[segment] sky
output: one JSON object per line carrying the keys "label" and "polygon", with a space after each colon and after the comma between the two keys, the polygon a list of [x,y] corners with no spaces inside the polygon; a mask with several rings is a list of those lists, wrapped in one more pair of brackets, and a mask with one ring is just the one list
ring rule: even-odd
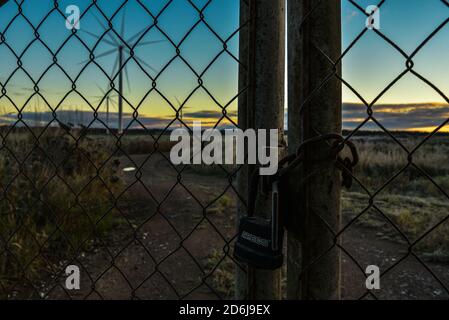
{"label": "sky", "polygon": [[[102,13],[93,5],[82,18],[78,35],[96,56],[115,48],[104,41],[100,42],[85,31],[99,35],[105,32],[95,15],[106,25],[105,15],[111,17],[114,30],[120,32],[122,19],[126,11],[124,39],[128,39],[140,31],[145,30],[153,23],[153,18],[147,11],[158,17],[158,28],[150,28],[139,42],[158,41],[135,48],[135,54],[146,63],[143,72],[134,60],[129,60],[126,65],[130,80],[125,82],[124,93],[129,103],[125,103],[125,119],[132,119],[132,113],[136,107],[143,124],[150,126],[166,126],[175,115],[180,102],[184,104],[184,121],[202,120],[206,126],[215,124],[221,117],[221,108],[228,105],[229,115],[235,119],[237,101],[233,99],[237,92],[238,64],[231,55],[238,56],[238,39],[239,11],[238,0],[212,0],[203,12],[206,22],[217,34],[212,33],[204,23],[198,23],[199,12],[186,0],[130,0],[117,12],[123,0],[98,0],[97,4]],[[39,111],[43,114],[39,119],[45,122],[51,115],[44,103],[33,91],[33,84],[29,77],[39,82],[41,93],[52,107],[58,106],[57,113],[60,118],[69,118],[73,110],[91,112],[92,108],[76,92],[63,99],[71,89],[71,84],[66,75],[76,80],[76,88],[105,118],[105,103],[100,105],[95,96],[103,95],[97,86],[109,91],[109,81],[102,70],[87,61],[90,55],[83,44],[66,29],[63,13],[68,5],[75,4],[84,12],[92,4],[91,0],[58,0],[60,12],[55,9],[53,0],[20,0],[23,16],[16,17],[18,8],[14,0],[10,0],[0,11],[0,29],[6,41],[0,44],[0,80],[2,84],[14,73],[6,86],[9,97],[24,114]],[[413,75],[408,74],[377,101],[373,109],[377,118],[386,123],[389,129],[427,131],[442,123],[449,115],[449,109],[441,96]],[[343,76],[369,103],[396,77],[405,69],[405,58],[390,45],[372,31],[368,31],[342,60]],[[380,10],[380,31],[400,46],[406,54],[411,54],[430,33],[449,17],[449,7],[444,5],[441,0],[386,0]],[[414,57],[414,70],[430,80],[449,97],[449,23]],[[365,27],[366,16],[348,1],[342,0],[343,50]],[[342,92],[344,104],[344,127],[353,128],[366,118],[366,109],[351,91],[344,87]],[[0,100],[1,122],[15,121],[18,117],[14,107],[4,95]],[[108,75],[112,72],[117,56],[115,51],[109,55],[94,59]],[[222,53],[206,71],[208,64],[224,49],[221,41],[229,38],[228,49],[231,54]],[[57,52],[58,64],[64,67],[67,75],[57,66],[53,65],[52,55],[48,51]],[[40,38],[48,47],[37,41],[30,24],[37,26]],[[198,86],[198,77],[200,73],[207,91],[201,88],[188,97]],[[26,72],[17,69],[17,59],[11,51],[21,56],[21,62]],[[361,8],[375,3],[379,0],[359,0]],[[209,1],[191,0],[199,9]],[[156,80],[158,93],[154,90],[148,94],[153,82],[149,75]],[[174,44],[179,46],[182,59],[176,56]],[[111,41],[110,36],[117,37],[110,31],[103,39]],[[371,123],[364,129],[376,129]],[[117,118],[111,115],[112,127]],[[27,115],[28,122],[37,119]],[[193,26],[193,32],[184,37]],[[111,106],[111,111],[116,112],[115,106]],[[221,125],[229,124],[224,120]]]}
{"label": "sky", "polygon": [[[431,131],[449,117],[449,109],[445,100],[433,89],[409,72],[395,85],[377,100],[373,108],[375,117],[389,129],[417,131]],[[393,47],[375,33],[369,30],[342,60],[343,78],[349,82],[369,104],[398,76],[406,69],[406,59]],[[449,18],[449,7],[439,0],[386,0],[380,8],[380,32],[398,45],[408,55],[412,54],[419,46],[435,29]],[[441,90],[445,95],[449,97],[449,24],[446,24],[413,58],[414,70],[429,80]],[[343,51],[363,29],[367,17],[347,1],[344,1],[342,15],[343,37]],[[343,89],[344,113],[344,127],[353,128],[366,118],[366,109],[359,106],[360,101],[345,85]],[[359,0],[360,7],[365,8],[376,1],[370,0]],[[378,128],[372,123],[364,127],[369,130]],[[443,131],[449,131],[447,127]]]}

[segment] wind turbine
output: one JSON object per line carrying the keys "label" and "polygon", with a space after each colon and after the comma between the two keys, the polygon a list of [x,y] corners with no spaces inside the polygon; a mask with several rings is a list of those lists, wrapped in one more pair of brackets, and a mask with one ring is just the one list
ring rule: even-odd
{"label": "wind turbine", "polygon": [[109,119],[110,105],[115,106],[117,106],[117,103],[113,100],[110,98],[114,98],[118,96],[115,94],[108,94],[108,91],[103,89],[97,84],[97,87],[100,91],[102,95],[98,96],[92,96],[92,97],[97,99],[93,102],[96,103],[102,103],[106,96],[106,118],[107,130],[108,134],[110,132]]}
{"label": "wind turbine", "polygon": [[[95,58],[98,58],[110,55],[110,54],[117,53],[117,57],[114,65],[112,74],[114,75],[118,67],[119,72],[118,79],[119,83],[118,90],[118,133],[122,135],[123,129],[123,73],[125,73],[128,89],[130,92],[130,82],[127,67],[123,65],[124,55],[126,52],[130,56],[130,48],[134,48],[150,44],[153,44],[165,41],[164,40],[148,41],[136,43],[129,45],[132,42],[140,37],[148,28],[146,27],[129,38],[123,43],[120,39],[125,39],[125,10],[122,17],[120,33],[119,37],[111,35],[108,31],[107,35],[110,39],[101,38],[101,41],[115,48],[95,56]],[[154,71],[157,72],[155,69],[134,54],[133,58],[142,64]],[[106,30],[108,29],[97,16],[94,16],[98,23]],[[98,39],[101,37],[84,29],[82,31]],[[80,63],[83,64],[91,60],[87,60]]]}
{"label": "wind turbine", "polygon": [[188,109],[190,107],[184,106],[182,106],[182,104],[180,100],[175,96],[175,98],[178,104],[179,109],[178,110],[180,113],[180,128],[184,127],[183,126],[183,113],[184,109]]}
{"label": "wind turbine", "polygon": [[[38,125],[37,124],[42,122],[43,117],[43,111],[45,111],[46,104],[45,104],[43,99],[39,94],[35,94],[35,99],[32,107],[34,110],[34,122],[36,127]],[[62,92],[49,92],[48,90],[40,89],[39,88],[39,92],[48,95],[56,95],[65,94]],[[20,87],[21,90],[35,93],[35,90],[28,87]],[[62,111],[62,107],[61,106],[60,111]],[[64,120],[67,122],[67,119]]]}
{"label": "wind turbine", "polygon": [[3,124],[3,120],[2,117],[4,117],[7,113],[6,114],[6,109],[4,105],[2,105],[4,104],[0,105],[0,126],[4,125]]}
{"label": "wind turbine", "polygon": [[[36,128],[40,122],[41,124],[42,119],[41,106],[41,99],[42,99],[37,93],[35,96],[35,99],[32,106],[34,113],[34,125]],[[19,89],[30,92],[35,92],[35,90],[27,87],[22,87]],[[40,89],[39,88],[39,92],[44,93],[48,93],[46,90]]]}
{"label": "wind turbine", "polygon": [[[38,94],[35,94],[35,89],[21,85],[12,84],[8,84],[8,86],[12,87],[14,91],[8,90],[12,95],[17,96],[25,96],[24,91],[31,92],[35,97],[33,103],[29,105],[32,108],[34,117],[33,122],[34,120],[34,126],[38,126],[43,120],[42,116],[42,112],[45,108],[45,104],[42,97]],[[42,94],[52,95],[57,94],[63,94],[60,92],[50,92],[46,90],[40,88],[39,91]],[[1,80],[0,83],[4,83]],[[20,90],[21,92],[16,92]],[[3,86],[3,84],[0,85]]]}
{"label": "wind turbine", "polygon": [[[13,88],[13,90],[9,89],[8,91],[7,89],[7,94],[11,96],[17,96],[15,97],[22,96],[24,94],[16,92]],[[0,116],[5,116],[7,113],[5,105],[1,104],[3,105],[0,105]],[[4,80],[0,80],[0,88],[5,88],[6,90],[7,86],[4,84]],[[17,88],[17,86],[12,84],[8,84],[8,86],[15,88]]]}

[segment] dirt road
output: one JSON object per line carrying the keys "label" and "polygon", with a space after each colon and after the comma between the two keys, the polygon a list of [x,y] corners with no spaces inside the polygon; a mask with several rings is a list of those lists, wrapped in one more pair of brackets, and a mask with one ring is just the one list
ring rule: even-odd
{"label": "dirt road", "polygon": [[[127,299],[131,298],[146,299],[213,299],[230,297],[232,293],[232,278],[234,263],[224,252],[230,249],[229,245],[235,233],[235,214],[237,202],[235,193],[231,190],[225,173],[219,170],[213,172],[185,171],[180,177],[162,155],[154,155],[148,159],[144,156],[134,156],[133,160],[138,166],[142,166],[141,175],[135,171],[125,173],[125,180],[129,188],[119,205],[126,220],[106,241],[107,245],[86,253],[80,260],[83,268],[82,289],[71,296],[78,299]],[[343,233],[343,246],[364,269],[369,265],[377,265],[384,271],[401,260],[399,265],[384,276],[381,281],[381,290],[374,293],[378,299],[448,299],[449,295],[418,260],[411,256],[401,261],[408,253],[406,247],[397,242],[385,239],[379,235],[379,231],[373,228],[364,228],[354,224]],[[359,298],[365,294],[365,275],[347,254],[342,253],[342,294],[345,299]],[[428,267],[448,286],[449,282],[449,265],[426,262]],[[66,294],[59,286],[51,293],[50,298],[65,298]],[[123,168],[135,165],[123,157],[120,164]]]}

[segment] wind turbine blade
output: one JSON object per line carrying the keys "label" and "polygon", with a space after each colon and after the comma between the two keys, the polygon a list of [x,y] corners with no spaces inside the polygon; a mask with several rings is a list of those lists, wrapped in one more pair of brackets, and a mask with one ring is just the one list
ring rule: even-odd
{"label": "wind turbine blade", "polygon": [[140,47],[146,45],[159,43],[166,42],[165,40],[153,40],[155,41],[151,41],[139,42],[139,43],[134,46],[136,47]]}
{"label": "wind turbine blade", "polygon": [[[95,59],[100,58],[104,56],[106,56],[117,51],[117,49],[115,48],[113,49],[112,49],[101,54],[97,55],[95,55]],[[90,61],[90,59],[86,60],[85,60],[79,63],[79,65],[84,64],[85,64],[85,63]]]}
{"label": "wind turbine blade", "polygon": [[[95,15],[94,16],[94,17],[98,23],[102,26],[105,31],[109,29],[109,28],[106,27],[106,25],[104,25],[102,21]],[[115,45],[119,45],[119,42],[108,32],[107,31],[107,35],[112,41],[112,43],[113,41]]]}
{"label": "wind turbine blade", "polygon": [[106,91],[103,90],[98,84],[98,83],[95,84],[96,86],[103,95],[106,95]]}
{"label": "wind turbine blade", "polygon": [[[90,35],[97,39],[100,39],[100,38],[101,37],[97,35],[89,31],[82,29],[81,30],[81,31]],[[117,45],[113,42],[109,40],[105,39],[105,37],[101,38],[101,40],[101,41],[113,46],[115,46]]]}
{"label": "wind turbine blade", "polygon": [[125,25],[126,9],[126,5],[123,9],[123,14],[121,24],[120,36],[123,38],[124,38],[125,32]]}
{"label": "wind turbine blade", "polygon": [[158,72],[157,70],[144,61],[140,58],[136,56],[133,57],[140,63],[146,66],[152,70],[152,71],[157,72]]}
{"label": "wind turbine blade", "polygon": [[126,70],[124,70],[126,78],[126,79],[128,90],[129,93],[131,91],[130,82],[128,70],[128,67],[126,66],[123,68]]}
{"label": "wind turbine blade", "polygon": [[133,42],[133,41],[139,37],[146,31],[147,31],[148,27],[144,27],[143,29],[128,39],[127,42],[128,44]]}
{"label": "wind turbine blade", "polygon": [[101,54],[97,55],[95,55],[96,60],[98,58],[100,58],[106,56],[117,51],[117,49],[113,48],[115,49],[112,49]]}
{"label": "wind turbine blade", "polygon": [[114,77],[117,70],[119,66],[119,55],[117,55],[116,61],[115,61],[113,69],[111,75],[111,77]]}
{"label": "wind turbine blade", "polygon": [[179,107],[181,107],[182,103],[181,102],[178,98],[178,97],[175,96],[175,98],[177,102]]}
{"label": "wind turbine blade", "polygon": [[118,97],[118,95],[109,93],[109,94],[104,95],[106,96],[102,96],[102,98],[107,97],[111,98],[110,99],[110,100],[114,98]]}

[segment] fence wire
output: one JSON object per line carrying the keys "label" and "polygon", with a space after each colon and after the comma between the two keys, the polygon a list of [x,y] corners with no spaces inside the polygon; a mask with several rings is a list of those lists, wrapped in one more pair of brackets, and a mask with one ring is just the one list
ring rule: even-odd
{"label": "fence wire", "polygon": [[[53,1],[54,6],[36,25],[23,9],[28,0],[9,0],[15,7],[15,13],[0,33],[0,48],[13,55],[17,63],[5,79],[0,79],[0,101],[6,101],[14,108],[15,122],[0,128],[0,297],[4,299],[36,298],[49,299],[71,299],[228,298],[233,296],[233,276],[235,267],[246,270],[232,258],[232,249],[235,238],[234,218],[237,205],[245,205],[246,199],[238,192],[235,181],[240,167],[219,166],[214,172],[194,172],[190,166],[173,166],[167,154],[165,137],[176,124],[192,130],[183,117],[189,101],[197,92],[202,91],[213,101],[220,116],[213,127],[226,123],[238,127],[229,109],[245,92],[247,85],[242,84],[230,101],[222,104],[213,90],[208,88],[207,73],[226,55],[241,71],[247,67],[228,47],[243,32],[249,32],[246,21],[224,38],[208,19],[207,9],[216,1],[185,1],[197,13],[197,19],[179,41],[175,41],[159,22],[174,4],[174,0],[166,0],[158,11],[151,10],[144,0],[134,0],[150,22],[145,30],[129,44],[123,37],[116,22],[130,0],[124,0],[110,16],[102,8],[101,1],[93,0],[81,14],[81,20],[92,11],[96,12],[105,29],[92,47],[76,29],[54,49],[48,45],[40,31],[52,15],[59,15],[65,22],[66,14],[58,1]],[[366,106],[367,117],[345,136],[345,142],[354,140],[370,120],[406,154],[407,163],[374,191],[357,176],[361,172],[350,173],[366,204],[345,223],[340,230],[329,230],[334,236],[334,244],[303,270],[320,263],[331,250],[336,249],[365,276],[365,266],[343,240],[348,231],[373,210],[391,226],[406,245],[406,252],[381,271],[384,279],[411,257],[427,271],[445,293],[449,296],[448,284],[422,257],[415,248],[447,221],[449,214],[412,240],[377,202],[380,195],[410,168],[414,169],[431,182],[445,200],[449,200],[448,192],[414,160],[414,155],[449,123],[449,118],[410,149],[377,119],[374,107],[379,100],[407,74],[411,74],[431,88],[449,104],[449,99],[438,87],[415,70],[413,59],[449,22],[448,16],[410,55],[380,30],[372,30],[404,58],[405,69],[369,103],[336,69],[354,46],[370,31],[365,27],[336,60],[330,59],[322,48],[315,48],[329,60],[329,75],[313,92],[310,98],[322,94],[327,82],[337,78]],[[137,104],[116,85],[120,74],[128,64],[135,64],[149,82],[145,97],[155,94],[170,107],[173,116],[160,131],[149,128],[139,112],[143,101]],[[122,135],[105,119],[99,109],[79,87],[83,73],[93,65],[109,80],[109,88],[101,95],[103,104],[111,94],[119,95],[133,111]],[[138,57],[134,51],[145,36],[156,29],[176,53],[154,74],[148,71],[148,62]],[[181,62],[197,80],[197,85],[179,105],[158,87],[158,82],[176,62]],[[206,28],[220,47],[219,51],[200,71],[183,55],[183,46],[200,26]],[[98,61],[97,47],[102,40],[111,41],[114,36],[130,54],[112,74]],[[67,120],[61,110],[66,98],[73,94],[79,97],[90,107],[92,117],[88,124],[76,125]],[[56,105],[50,101],[46,92],[40,88],[42,80],[54,68],[62,72],[71,86]],[[77,75],[70,75],[58,55],[74,41],[86,50],[86,61]],[[53,60],[37,77],[32,75],[23,60],[27,53],[34,44],[41,45]],[[26,111],[34,97],[40,99],[51,116],[39,129],[31,125]],[[35,38],[18,52],[11,29],[20,20],[32,29]],[[24,72],[32,87],[23,104],[19,104],[10,84],[15,75]],[[65,270],[68,265],[79,265],[82,276],[82,290],[72,291],[65,287]],[[214,193],[199,186],[207,174],[222,177]],[[143,135],[136,143],[149,146],[144,153],[135,152],[129,141]],[[376,291],[366,290],[358,298],[378,298]],[[303,22],[304,26],[323,1],[317,1]],[[365,16],[365,9],[353,0],[347,0]],[[380,9],[389,0],[383,0],[377,5]],[[300,108],[307,108],[308,98]],[[132,174],[122,173],[129,167]],[[168,177],[164,180],[155,170]],[[436,0],[448,7],[447,1]],[[319,136],[320,128],[313,128]]]}
{"label": "fence wire", "polygon": [[[24,298],[105,299],[109,298],[144,299],[222,298],[231,296],[227,274],[215,276],[225,263],[235,265],[230,251],[235,229],[223,224],[224,217],[232,222],[227,202],[242,201],[235,187],[235,178],[239,168],[220,166],[214,174],[222,178],[214,196],[193,186],[197,183],[187,178],[191,167],[172,165],[167,153],[165,137],[176,126],[181,125],[191,131],[191,127],[183,117],[183,111],[195,93],[202,91],[210,98],[220,116],[211,127],[218,127],[224,122],[237,127],[229,109],[242,93],[236,91],[231,100],[221,104],[205,80],[210,70],[226,55],[237,67],[241,65],[238,57],[229,49],[231,41],[236,40],[245,23],[224,37],[209,23],[207,10],[215,1],[184,1],[196,12],[196,18],[179,42],[172,38],[159,21],[165,15],[171,15],[170,10],[176,1],[163,1],[159,11],[150,10],[146,1],[134,1],[147,16],[148,26],[128,43],[123,37],[122,29],[116,27],[119,15],[124,14],[125,6],[132,1],[123,1],[111,16],[103,10],[101,1],[92,1],[81,14],[80,23],[93,10],[104,29],[94,46],[89,46],[81,30],[72,29],[72,33],[54,49],[47,45],[41,33],[42,27],[51,16],[58,15],[65,21],[66,14],[59,1],[52,1],[54,7],[36,25],[23,9],[28,0],[14,0],[15,13],[0,34],[0,45],[16,58],[17,65],[1,84],[1,99],[13,104],[17,121],[1,128],[1,213],[3,226],[0,230],[0,296],[7,299]],[[141,119],[139,111],[142,102],[135,105],[117,84],[121,71],[134,62],[147,78],[149,85],[145,97],[155,94],[170,106],[173,116],[163,129],[151,130]],[[98,107],[78,88],[83,74],[92,65],[108,79],[109,87],[100,100],[104,103],[112,93],[121,98],[132,109],[131,118],[121,134],[104,119]],[[179,105],[158,88],[158,81],[173,64],[181,62],[197,80],[197,85]],[[148,73],[149,62],[138,57],[134,52],[146,35],[156,30],[163,36],[161,40],[171,45],[175,52],[155,75]],[[202,69],[196,68],[183,53],[183,47],[200,27],[206,29],[213,39],[208,42],[221,48]],[[40,89],[41,80],[54,68],[60,69],[72,86],[57,105],[48,101],[46,93]],[[98,61],[99,55],[96,49],[100,42],[114,42],[116,38],[129,56],[112,74]],[[61,111],[64,100],[73,93],[79,96],[91,109],[91,122],[78,125],[65,120]],[[42,45],[54,61],[37,78],[31,75],[22,59],[34,44]],[[72,77],[58,58],[61,52],[76,41],[88,52],[78,74]],[[29,124],[25,110],[33,97],[41,99],[52,118],[39,130]],[[23,106],[18,104],[9,83],[20,70],[32,83],[32,91]],[[13,26],[20,20],[33,30],[35,38],[20,52],[14,46]],[[82,276],[82,291],[69,291],[65,285],[65,268],[70,265],[79,266]],[[149,145],[149,151],[137,161],[125,144],[137,134],[144,137],[137,144]],[[158,177],[146,168],[154,159],[158,169],[171,178]],[[125,182],[121,172],[125,162],[134,175]],[[129,193],[142,193],[142,201],[128,200]],[[203,234],[192,244],[200,247],[193,253],[189,241],[199,233]],[[181,196],[187,201],[192,212],[183,211],[186,203],[175,199]],[[184,227],[176,221],[177,213],[183,214]],[[220,243],[213,252],[203,246]],[[221,218],[216,221],[210,212],[219,211]],[[98,138],[109,132],[107,143]],[[113,233],[127,235],[119,240]],[[154,177],[157,183],[149,185]],[[132,206],[137,206],[131,216]]]}
{"label": "fence wire", "polygon": [[[407,75],[412,75],[434,91],[447,103],[449,102],[447,95],[427,78],[415,70],[414,58],[449,24],[449,10],[446,16],[440,23],[433,21],[437,26],[411,53],[407,53],[396,41],[384,33],[381,28],[370,29],[362,25],[360,32],[347,46],[339,57],[333,59],[326,53],[326,49],[312,44],[314,52],[324,57],[329,63],[327,76],[311,93],[300,106],[301,112],[308,108],[311,100],[325,93],[326,84],[337,79],[366,107],[366,118],[358,121],[354,129],[346,130],[345,142],[352,141],[359,147],[370,138],[362,131],[370,123],[375,124],[377,135],[400,149],[400,156],[407,160],[405,164],[397,164],[400,168],[393,171],[386,181],[377,186],[367,185],[367,181],[363,176],[367,168],[362,168],[354,173],[347,170],[354,180],[353,189],[358,190],[362,198],[360,212],[358,207],[350,209],[355,210],[351,218],[343,221],[341,229],[333,230],[323,218],[312,211],[334,237],[334,242],[326,251],[316,254],[316,258],[303,268],[299,278],[303,278],[305,272],[324,262],[326,257],[334,250],[340,250],[344,262],[343,269],[344,296],[361,299],[398,298],[399,296],[413,298],[421,297],[421,290],[430,290],[432,298],[447,298],[449,285],[444,263],[438,267],[429,263],[434,262],[416,248],[428,238],[432,236],[439,240],[434,242],[432,250],[437,251],[444,245],[444,233],[436,234],[437,229],[443,226],[449,218],[446,211],[440,216],[435,215],[430,225],[424,226],[425,230],[412,236],[403,226],[408,226],[391,215],[391,211],[400,211],[411,198],[403,198],[402,203],[392,203],[393,210],[384,206],[386,200],[382,198],[382,194],[394,192],[394,183],[404,183],[399,179],[406,175],[408,170],[413,169],[416,177],[424,177],[437,191],[437,197],[442,198],[445,204],[449,200],[448,193],[441,181],[438,181],[415,160],[419,151],[433,139],[437,138],[442,129],[449,123],[448,118],[429,133],[416,137],[416,144],[410,144],[395,132],[383,125],[381,120],[377,119],[375,108],[381,99]],[[370,102],[356,89],[357,85],[346,80],[338,71],[344,59],[370,32],[374,32],[379,38],[401,56],[405,64],[403,71],[397,76]],[[405,247],[395,246],[390,251],[394,252],[393,258],[388,248],[384,248],[365,235],[371,233],[365,229],[358,229],[358,236],[364,239],[352,246],[345,239],[354,227],[367,218],[374,216],[381,217],[384,230],[388,228],[392,230],[397,241]],[[400,294],[395,296],[378,290],[367,290],[363,281],[367,276],[366,267],[371,264],[381,266],[381,282],[383,286],[399,290]],[[320,7],[324,1],[316,1],[301,23],[301,30],[313,19],[319,19]],[[348,0],[354,10],[366,18],[371,17],[357,0]],[[423,270],[415,271],[407,262],[411,257]],[[360,274],[360,284],[357,288],[351,287],[349,278],[357,278]],[[313,135],[319,136],[325,134],[317,127],[311,129]],[[409,272],[413,280],[407,280],[405,276],[395,273],[399,271]],[[407,190],[413,189],[413,178],[403,187]],[[381,10],[389,0],[378,1],[377,7]],[[444,8],[449,9],[449,2],[442,0],[438,0],[434,3],[442,3]],[[416,205],[414,216],[419,216],[423,206]],[[370,253],[370,258],[362,257],[359,253],[366,250]],[[386,236],[381,233],[373,236],[380,241]],[[423,193],[429,192],[426,186],[421,186]],[[425,225],[426,221],[419,221],[415,223]],[[365,159],[368,164],[376,159]],[[343,215],[349,209],[344,206]],[[425,277],[419,275],[424,269]],[[392,276],[396,276],[397,281],[392,280]],[[371,149],[379,148],[372,144]],[[347,195],[345,200],[354,195]],[[377,253],[381,260],[375,258]],[[430,191],[427,196],[432,197]]]}

